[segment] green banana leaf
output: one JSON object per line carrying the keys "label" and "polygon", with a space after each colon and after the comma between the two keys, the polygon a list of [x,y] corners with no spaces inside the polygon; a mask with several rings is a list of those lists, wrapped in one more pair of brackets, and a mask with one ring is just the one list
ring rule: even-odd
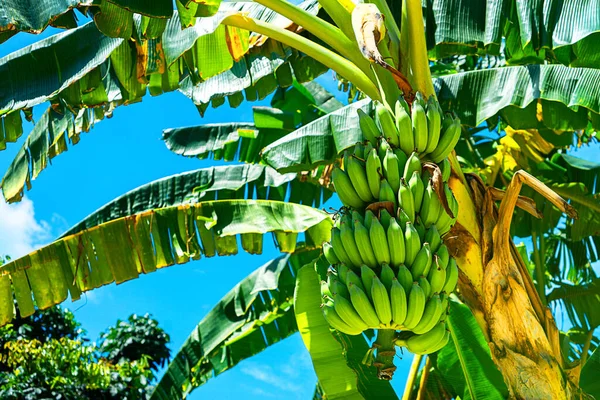
{"label": "green banana leaf", "polygon": [[[152,96],[177,89],[181,83],[183,92],[204,93],[201,103],[208,103],[216,94],[220,102],[225,96],[236,94],[237,99],[231,100],[239,104],[239,91],[252,87],[256,89],[245,95],[250,99],[256,96],[264,97],[279,85],[292,85],[292,67],[284,62],[289,58],[292,65],[298,66],[297,77],[314,78],[315,74],[305,73],[305,57],[288,48],[268,40],[263,44],[249,46],[249,32],[219,25],[222,19],[231,12],[241,12],[258,19],[286,28],[290,22],[259,4],[226,2],[218,13],[210,17],[198,18],[198,25],[193,29],[180,30],[180,13],[175,12],[166,24],[164,33],[148,40],[139,37],[135,42],[125,42],[120,38],[110,38],[102,34],[92,22],[72,30],[49,37],[0,59],[0,90],[0,115],[32,107],[47,101],[65,104],[72,110],[118,101],[132,102],[140,99],[149,87]],[[120,95],[108,100],[102,94],[106,88],[98,84],[108,75],[112,75]],[[216,82],[209,79],[227,71],[232,71],[237,78],[237,82]],[[315,15],[318,10],[318,1],[308,0],[298,6]],[[93,88],[99,90],[92,102],[89,93]],[[214,56],[209,59],[199,55],[210,50]],[[285,64],[277,78],[274,77],[274,70]],[[274,81],[255,85],[263,77]],[[142,20],[136,22],[135,29],[142,29]],[[240,45],[228,47],[227,43],[233,40]],[[102,71],[94,71],[101,66]],[[232,78],[228,75],[220,78]]]}
{"label": "green banana leaf", "polygon": [[[65,232],[61,237],[65,237],[116,219],[152,210],[214,200],[251,199],[283,201],[289,193],[289,201],[319,208],[321,201],[321,197],[328,198],[332,193],[305,180],[299,180],[297,174],[280,174],[268,166],[247,164],[245,165],[221,166],[205,168],[165,177],[134,189],[104,205]],[[310,201],[308,194],[313,197]]]}
{"label": "green banana leaf", "polygon": [[[363,398],[368,399],[397,399],[398,397],[389,382],[378,379],[377,375],[377,371],[375,367],[363,363],[364,358],[370,348],[363,335],[352,336],[341,333],[337,331],[331,331],[319,308],[315,309],[311,308],[315,303],[315,299],[319,300],[316,304],[320,306],[320,286],[318,286],[316,296],[310,300],[307,299],[306,323],[310,330],[303,338],[306,344],[313,333],[313,324],[319,324],[323,321],[330,336],[324,336],[323,342],[328,342],[331,335],[342,348],[347,365],[354,373],[358,391]],[[329,264],[323,257],[319,257],[310,267],[317,270],[318,275],[317,280],[326,280],[327,271]],[[316,357],[320,357],[318,350],[322,344],[320,340],[312,342],[315,346]],[[322,370],[325,375],[328,371],[324,366]],[[329,399],[332,394],[326,391],[325,393]],[[327,361],[319,359],[325,366]],[[368,331],[367,336],[371,335],[373,331]],[[317,362],[313,356],[313,363]],[[312,282],[312,278],[309,278],[309,282]],[[311,290],[314,292],[314,286]],[[322,334],[325,335],[324,329]]]}
{"label": "green banana leaf", "polygon": [[272,232],[280,251],[287,253],[295,251],[298,234],[303,233],[307,249],[316,248],[329,239],[332,222],[326,213],[307,206],[268,200],[223,200],[209,201],[155,209],[117,219],[60,239],[21,258],[0,266],[0,325],[6,324],[14,317],[13,302],[13,292],[22,316],[30,315],[35,311],[32,299],[32,293],[38,308],[44,309],[64,301],[69,293],[73,301],[77,300],[81,293],[113,282],[118,284],[164,267],[212,256],[233,255],[238,253],[238,235],[240,235],[242,248],[253,255],[262,252],[263,233]]}
{"label": "green banana leaf", "polygon": [[315,120],[267,146],[262,151],[263,159],[266,163],[281,172],[287,172],[309,170],[321,165],[331,163],[341,151],[352,146],[363,138],[358,122],[357,109],[361,109],[365,112],[371,114],[374,109],[371,100],[365,99],[346,106]]}
{"label": "green banana leaf", "polygon": [[451,341],[437,355],[436,369],[440,372],[441,378],[454,389],[454,393],[462,398],[479,399],[508,399],[508,390],[501,375],[492,360],[489,348],[480,328],[468,307],[453,300],[450,303],[450,311],[447,324],[451,334]]}
{"label": "green banana leaf", "polygon": [[163,400],[182,399],[198,387],[204,384],[210,379],[232,368],[244,359],[251,357],[261,352],[271,345],[288,337],[297,331],[296,321],[293,311],[293,299],[295,284],[295,276],[300,266],[319,256],[320,250],[306,251],[298,248],[295,253],[273,259],[257,269],[237,284],[203,319],[192,332],[169,365],[167,370],[154,389],[151,399]]}
{"label": "green banana leaf", "polygon": [[555,305],[561,304],[569,319],[573,325],[586,331],[593,330],[600,325],[600,279],[597,278],[585,283],[574,285],[575,284],[562,283],[551,291],[547,296],[548,303]]}
{"label": "green banana leaf", "polygon": [[363,399],[357,388],[357,377],[353,370],[346,364],[346,360],[343,354],[344,349],[343,345],[334,339],[328,323],[325,319],[320,308],[321,300],[319,277],[314,268],[314,264],[307,264],[298,271],[294,299],[294,308],[298,329],[310,354],[317,377],[322,391],[327,399]]}
{"label": "green banana leaf", "polygon": [[[434,85],[444,109],[454,111],[460,118],[463,125],[476,126],[487,120],[500,117],[509,125],[516,129],[535,129],[546,128],[562,131],[570,131],[586,128],[589,121],[595,129],[600,129],[600,99],[599,94],[600,70],[588,68],[572,68],[560,65],[529,65],[472,71],[443,76],[434,80]],[[541,100],[542,110],[542,122],[537,119],[537,99]]]}
{"label": "green banana leaf", "polygon": [[587,393],[591,395],[595,398],[600,398],[600,381],[597,379],[600,374],[600,352],[597,348],[587,361],[582,367],[581,372],[579,384],[581,388]]}
{"label": "green banana leaf", "polygon": [[498,54],[503,43],[508,63],[514,64],[542,63],[546,60],[572,66],[597,68],[600,54],[600,13],[598,5],[582,0],[576,0],[558,3],[551,2],[541,3],[535,0],[512,0],[504,1],[488,0],[480,2],[465,0],[455,1],[445,0],[423,1],[427,42],[431,57],[437,59],[457,54]]}

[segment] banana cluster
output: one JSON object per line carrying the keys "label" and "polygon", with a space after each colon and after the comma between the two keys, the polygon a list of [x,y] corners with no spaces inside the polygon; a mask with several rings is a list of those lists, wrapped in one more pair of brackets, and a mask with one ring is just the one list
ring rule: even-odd
{"label": "banana cluster", "polygon": [[450,115],[444,116],[437,101],[431,96],[426,102],[418,92],[410,108],[403,98],[396,100],[394,112],[382,104],[375,106],[375,120],[359,109],[359,121],[364,140],[345,152],[340,166],[333,169],[332,178],[336,191],[345,207],[332,229],[331,242],[323,245],[324,254],[331,266],[321,287],[324,315],[332,327],[347,334],[356,335],[368,329],[398,330],[395,344],[419,355],[437,351],[447,343],[449,335],[445,322],[449,307],[449,295],[454,291],[458,281],[459,271],[442,238],[450,231],[458,213],[458,203],[448,184],[452,168],[447,157],[459,140],[461,129],[460,121]]}
{"label": "banana cluster", "polygon": [[324,244],[324,255],[332,266],[329,271],[327,282],[322,282],[322,295],[325,300],[324,311],[326,318],[334,328],[351,335],[358,334],[367,329],[389,329],[409,331],[419,335],[428,333],[445,318],[448,307],[448,294],[455,289],[458,279],[458,270],[455,260],[450,257],[447,247],[443,243],[435,225],[430,226],[422,238],[409,220],[403,229],[396,218],[389,215],[388,210],[382,209],[377,217],[369,210],[364,218],[356,211],[341,218],[333,229],[331,243]]}
{"label": "banana cluster", "polygon": [[452,216],[447,212],[435,188],[430,171],[423,171],[421,161],[415,151],[407,157],[401,149],[392,150],[388,142],[382,138],[379,147],[374,149],[370,143],[364,145],[360,143],[356,144],[353,152],[346,151],[343,160],[343,169],[336,166],[332,173],[333,182],[340,199],[345,206],[359,210],[365,207],[368,203],[379,202],[391,202],[394,209],[399,208],[398,217],[402,223],[408,220],[415,224],[420,224],[426,228],[436,224],[441,235],[446,234],[456,220],[458,204],[447,183],[451,172],[450,162],[446,158],[441,161],[439,166],[444,184],[443,190]]}

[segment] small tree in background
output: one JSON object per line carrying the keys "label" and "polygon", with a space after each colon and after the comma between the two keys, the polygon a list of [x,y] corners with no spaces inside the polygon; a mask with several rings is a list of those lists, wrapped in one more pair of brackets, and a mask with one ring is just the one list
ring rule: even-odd
{"label": "small tree in background", "polygon": [[21,318],[16,304],[17,317],[11,324],[0,327],[0,398],[26,400],[53,399],[143,399],[152,392],[156,371],[169,360],[170,352],[168,348],[169,336],[158,326],[158,322],[149,315],[140,316],[132,315],[125,321],[119,321],[100,335],[100,345],[91,342],[71,311],[57,306],[36,313],[26,318]]}

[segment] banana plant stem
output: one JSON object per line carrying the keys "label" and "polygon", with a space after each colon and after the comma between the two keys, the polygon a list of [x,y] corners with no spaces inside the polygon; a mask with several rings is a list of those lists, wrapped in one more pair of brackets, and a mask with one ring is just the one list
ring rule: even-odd
{"label": "banana plant stem", "polygon": [[536,280],[536,285],[538,293],[543,305],[546,305],[545,284],[545,269],[541,259],[540,253],[538,247],[538,238],[537,231],[532,231],[532,235],[533,251],[535,268]]}
{"label": "banana plant stem", "polygon": [[257,2],[289,19],[317,37],[337,52],[355,64],[367,75],[374,81],[373,73],[370,67],[370,62],[363,56],[358,47],[357,43],[351,40],[337,27],[311,14],[287,1],[279,0],[254,0]]}
{"label": "banana plant stem", "polygon": [[583,347],[580,361],[580,365],[582,368],[585,364],[587,360],[589,350],[593,336],[594,330],[593,328],[590,328],[590,331],[588,331],[586,336],[586,340]]}
{"label": "banana plant stem", "polygon": [[354,64],[336,53],[305,38],[297,34],[281,28],[272,24],[250,18],[240,14],[232,14],[223,19],[222,24],[232,26],[262,34],[296,49],[306,54],[330,68],[351,82],[359,89],[372,99],[381,101],[381,97],[377,88],[367,75],[363,72]]}
{"label": "banana plant stem", "polygon": [[430,369],[431,369],[431,358],[427,356],[425,365],[422,371],[421,378],[418,391],[416,400],[425,400],[426,385]]}
{"label": "banana plant stem", "polygon": [[417,375],[423,356],[424,355],[420,355],[416,354],[414,356],[406,383],[404,392],[401,400],[410,400],[412,392],[412,389],[416,380]]}

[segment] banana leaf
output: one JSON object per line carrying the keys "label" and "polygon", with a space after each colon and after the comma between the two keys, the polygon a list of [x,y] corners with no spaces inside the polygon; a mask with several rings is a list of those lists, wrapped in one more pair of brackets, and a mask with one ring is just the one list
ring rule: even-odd
{"label": "banana leaf", "polygon": [[[290,201],[299,203],[302,199],[304,205],[319,207],[322,195],[326,190],[304,180],[299,180],[297,174],[279,174],[270,167],[262,165],[235,165],[204,168],[162,178],[136,188],[104,205],[65,232],[61,237],[65,237],[116,219],[151,210],[215,200],[235,199],[284,200],[289,193]],[[312,201],[305,196],[301,198],[301,193],[312,193]],[[323,197],[328,198],[329,193]]]}
{"label": "banana leaf", "polygon": [[304,234],[307,249],[320,247],[323,242],[329,240],[332,221],[326,213],[307,206],[268,200],[220,200],[160,208],[116,219],[62,238],[23,257],[0,266],[0,325],[8,323],[13,317],[13,293],[23,317],[35,312],[32,296],[38,308],[44,309],[63,302],[69,293],[73,301],[79,299],[81,293],[114,282],[118,284],[136,278],[141,274],[150,273],[159,268],[185,263],[205,257],[232,255],[238,254],[238,234],[243,249],[252,254],[261,254],[264,233],[272,232],[280,251],[286,253],[294,252],[299,232]]}
{"label": "banana leaf", "polygon": [[597,348],[594,352],[583,366],[581,370],[580,381],[580,387],[587,393],[591,395],[595,398],[600,398],[600,381],[597,379],[600,374],[600,352]]}
{"label": "banana leaf", "polygon": [[[327,398],[334,398],[347,396],[355,397],[355,387],[361,399],[397,399],[398,397],[389,382],[378,379],[376,367],[364,364],[363,360],[370,347],[363,335],[352,336],[331,330],[320,309],[320,289],[319,280],[326,279],[326,270],[329,265],[324,258],[319,259],[302,269],[301,273],[305,274],[303,283],[298,279],[295,301],[298,326],[304,341],[313,361],[321,389]],[[338,369],[344,374],[344,379],[349,379],[351,375],[346,375],[348,368],[352,374],[352,380],[343,388],[340,382],[331,381],[336,376]],[[336,355],[324,350],[331,347],[335,349],[342,349],[344,359],[347,367],[343,367]],[[302,303],[304,312],[299,316],[298,302]],[[302,286],[301,290],[297,289]]]}
{"label": "banana leaf", "polygon": [[586,331],[593,330],[600,325],[600,279],[595,278],[589,281],[590,282],[575,285],[566,283],[562,283],[551,291],[547,296],[548,302],[555,307],[560,304],[566,313],[569,319],[573,325]]}
{"label": "banana leaf", "polygon": [[454,393],[462,398],[479,399],[504,399],[508,397],[508,390],[500,373],[492,360],[489,348],[480,328],[468,307],[453,300],[450,303],[450,311],[447,324],[451,334],[451,340],[437,355],[436,367],[445,386],[448,385],[454,389]]}
{"label": "banana leaf", "polygon": [[307,264],[298,271],[294,300],[294,307],[298,329],[311,357],[321,390],[328,399],[363,399],[357,388],[357,378],[353,370],[346,364],[346,360],[343,354],[344,347],[333,337],[328,323],[325,319],[320,308],[321,300],[319,277],[314,268],[314,264]]}
{"label": "banana leaf", "polygon": [[280,341],[297,332],[296,320],[293,311],[293,299],[296,275],[300,267],[320,254],[319,250],[309,251],[298,249],[295,253],[279,257],[268,262],[253,272],[236,285],[203,319],[192,332],[169,365],[167,370],[154,389],[151,399],[183,399],[196,388],[204,384],[210,379],[232,368],[244,359],[251,357],[261,352],[271,345]]}

